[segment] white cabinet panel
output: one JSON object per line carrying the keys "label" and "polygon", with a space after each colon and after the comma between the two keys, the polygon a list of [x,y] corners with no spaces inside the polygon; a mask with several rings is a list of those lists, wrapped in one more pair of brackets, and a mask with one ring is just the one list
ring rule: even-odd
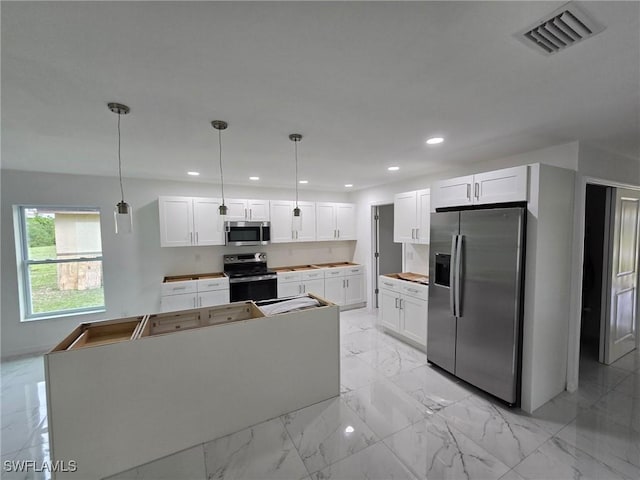
{"label": "white cabinet panel", "polygon": [[474,175],[474,203],[479,204],[522,201],[527,201],[527,165],[478,174]]}
{"label": "white cabinet panel", "polygon": [[207,291],[198,293],[198,306],[204,307],[227,304],[230,303],[230,292],[228,288],[223,290]]}
{"label": "white cabinet panel", "polygon": [[270,217],[269,212],[269,200],[243,199],[225,199],[225,204],[228,208],[227,220],[232,221],[268,221]]}
{"label": "white cabinet panel", "polygon": [[303,293],[310,293],[323,298],[325,297],[325,282],[323,277],[318,279],[308,279],[303,281],[302,284],[303,289]]}
{"label": "white cabinet panel", "polygon": [[341,275],[336,277],[325,277],[325,298],[331,302],[338,305],[345,305],[344,286],[344,279]]}
{"label": "white cabinet panel", "polygon": [[524,165],[516,167],[481,173],[474,175],[450,179],[437,182],[433,185],[433,200],[434,208],[456,206],[488,204],[521,201],[527,201],[528,166]]}
{"label": "white cabinet panel", "polygon": [[159,210],[160,242],[162,247],[194,246],[205,245],[224,245],[224,231],[221,218],[218,211],[220,200],[215,198],[163,196],[158,198]]}
{"label": "white cabinet panel", "polygon": [[293,211],[296,202],[288,201],[270,201],[270,207],[271,229],[271,243],[287,243],[309,241],[316,241],[316,208],[314,202],[299,202],[298,205],[301,211],[300,223],[294,222]]}
{"label": "white cabinet panel", "polygon": [[355,204],[319,202],[316,205],[316,237],[318,241],[331,240],[356,240],[356,227]]}
{"label": "white cabinet panel", "polygon": [[224,245],[225,241],[224,234],[224,227],[222,219],[219,214],[219,207],[222,201],[212,198],[193,198],[193,204],[194,226],[194,245],[202,246],[211,245]]}
{"label": "white cabinet panel", "polygon": [[396,332],[400,332],[400,318],[398,308],[398,297],[396,293],[385,289],[380,289],[381,315],[381,322],[384,327]]}
{"label": "white cabinet panel", "polygon": [[345,305],[351,305],[361,303],[365,301],[364,290],[364,275],[352,275],[345,277],[346,284],[345,287]]}
{"label": "white cabinet panel", "polygon": [[277,289],[277,294],[278,298],[282,298],[287,297],[294,296],[298,295],[302,293],[301,284],[297,282],[288,282],[284,283],[278,282]]}
{"label": "white cabinet panel", "polygon": [[183,294],[164,296],[161,297],[161,312],[166,312],[190,309],[196,308],[197,304],[197,294],[193,293]]}
{"label": "white cabinet panel", "polygon": [[415,240],[415,233],[417,210],[416,191],[396,194],[394,200],[394,242],[401,243],[413,243]]}
{"label": "white cabinet panel", "polygon": [[394,200],[394,242],[401,243],[428,244],[430,235],[430,220],[431,198],[430,189],[423,189],[423,190],[400,193],[395,195]]}
{"label": "white cabinet panel", "polygon": [[426,345],[427,341],[427,301],[421,300],[408,296],[403,295],[400,299],[400,314],[402,325],[401,333],[407,337],[422,345]]}
{"label": "white cabinet panel", "polygon": [[162,247],[187,246],[192,246],[193,230],[193,203],[191,197],[159,197],[159,204],[160,242]]}

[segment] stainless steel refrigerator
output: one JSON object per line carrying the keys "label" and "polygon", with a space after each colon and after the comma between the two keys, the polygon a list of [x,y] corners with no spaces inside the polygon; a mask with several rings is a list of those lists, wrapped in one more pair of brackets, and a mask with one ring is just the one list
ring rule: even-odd
{"label": "stainless steel refrigerator", "polygon": [[427,357],[430,362],[512,405],[520,405],[520,386],[526,215],[526,208],[518,206],[507,208],[494,208],[439,212],[431,214],[430,275],[428,317]]}

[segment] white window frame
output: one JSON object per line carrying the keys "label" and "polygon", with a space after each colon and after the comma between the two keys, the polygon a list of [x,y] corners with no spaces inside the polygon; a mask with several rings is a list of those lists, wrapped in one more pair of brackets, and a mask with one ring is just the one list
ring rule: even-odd
{"label": "white window frame", "polygon": [[[16,209],[19,236],[18,251],[19,271],[22,287],[21,297],[22,321],[26,321],[64,317],[75,315],[106,312],[106,301],[104,293],[104,280],[103,284],[103,304],[98,306],[33,313],[32,308],[32,289],[30,275],[30,269],[32,265],[76,263],[91,261],[100,261],[103,265],[102,246],[102,213],[99,207],[52,206],[48,205],[18,205]],[[100,217],[101,255],[94,257],[80,257],[72,259],[56,259],[34,260],[28,258],[29,254],[26,213],[30,209],[56,210],[74,212],[82,211],[99,213]]]}

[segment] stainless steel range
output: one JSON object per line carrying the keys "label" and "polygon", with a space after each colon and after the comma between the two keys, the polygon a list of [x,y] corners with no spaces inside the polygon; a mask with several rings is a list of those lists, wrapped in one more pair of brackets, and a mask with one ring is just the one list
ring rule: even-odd
{"label": "stainless steel range", "polygon": [[231,302],[250,300],[263,300],[277,298],[277,274],[267,268],[267,255],[263,251],[258,253],[242,254],[224,255],[224,273],[229,277],[230,289],[230,298]]}

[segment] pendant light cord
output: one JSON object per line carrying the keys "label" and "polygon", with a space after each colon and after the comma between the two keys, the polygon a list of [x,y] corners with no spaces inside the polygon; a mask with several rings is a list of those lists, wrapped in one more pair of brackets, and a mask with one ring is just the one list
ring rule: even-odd
{"label": "pendant light cord", "polygon": [[218,130],[219,138],[219,161],[221,180],[222,205],[224,205],[224,184],[223,175],[222,154],[221,134],[221,130]]}
{"label": "pendant light cord", "polygon": [[122,179],[121,158],[121,140],[120,123],[121,115],[119,112],[118,114],[117,128],[118,136],[118,153],[119,175],[119,179],[121,194],[122,201],[124,204],[124,196]]}
{"label": "pendant light cord", "polygon": [[297,146],[298,140],[294,141],[295,155],[295,184],[296,204],[296,208],[298,208],[298,161]]}

